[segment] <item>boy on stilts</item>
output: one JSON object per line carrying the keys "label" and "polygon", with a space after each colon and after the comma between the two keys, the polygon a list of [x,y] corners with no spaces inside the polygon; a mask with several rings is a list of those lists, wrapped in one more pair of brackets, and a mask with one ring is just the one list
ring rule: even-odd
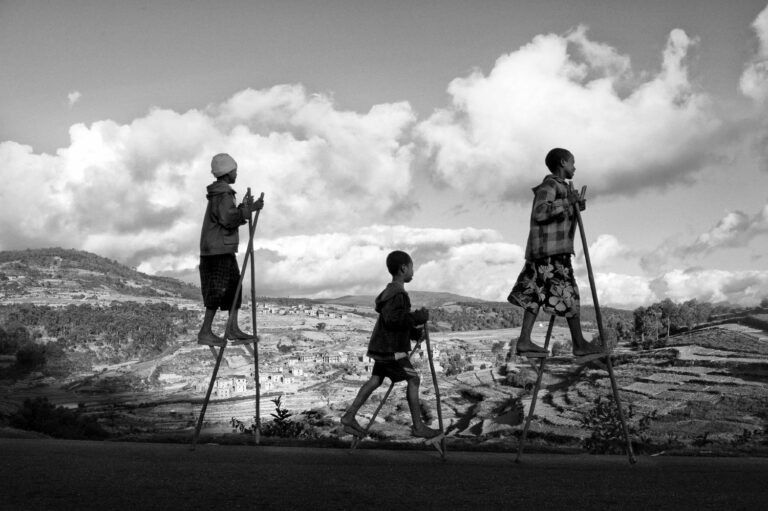
{"label": "boy on stilts", "polygon": [[237,342],[253,342],[253,336],[242,331],[238,325],[238,313],[242,300],[242,289],[235,295],[240,277],[240,271],[235,255],[238,251],[239,239],[238,227],[248,222],[252,212],[263,209],[263,198],[254,201],[249,195],[248,200],[236,205],[235,192],[230,185],[235,183],[237,176],[237,164],[231,156],[225,153],[214,155],[211,164],[211,172],[217,180],[207,187],[207,206],[203,221],[200,242],[200,263],[199,267],[203,299],[206,310],[203,324],[198,334],[198,344],[221,347],[227,343],[225,339],[212,333],[212,325],[217,309],[231,311],[234,302],[236,305],[228,320],[225,333],[226,338]]}
{"label": "boy on stilts", "polygon": [[375,309],[379,315],[370,339],[367,355],[375,361],[370,379],[362,386],[353,402],[341,418],[341,423],[345,432],[361,437],[365,435],[365,429],[355,420],[355,415],[371,395],[382,383],[385,376],[393,382],[407,381],[407,399],[413,423],[411,430],[413,436],[430,439],[439,435],[440,431],[430,428],[423,422],[419,400],[420,377],[408,358],[412,340],[418,340],[421,335],[420,330],[413,327],[425,324],[429,318],[429,312],[424,308],[411,312],[410,299],[403,286],[413,279],[413,261],[407,253],[400,251],[393,251],[387,256],[386,265],[393,279],[375,300]]}
{"label": "boy on stilts", "polygon": [[555,148],[546,155],[545,162],[550,172],[537,187],[533,188],[534,196],[530,221],[530,230],[526,248],[525,265],[508,297],[508,301],[525,309],[520,336],[516,344],[515,353],[520,356],[531,357],[546,357],[547,351],[531,341],[531,334],[539,309],[543,307],[545,313],[565,316],[571,333],[574,355],[579,357],[603,352],[603,348],[586,341],[582,333],[580,319],[580,298],[572,267],[571,257],[574,252],[574,238],[577,222],[573,208],[578,207],[580,212],[585,209],[585,201],[567,183],[575,174],[575,158],[567,149]]}

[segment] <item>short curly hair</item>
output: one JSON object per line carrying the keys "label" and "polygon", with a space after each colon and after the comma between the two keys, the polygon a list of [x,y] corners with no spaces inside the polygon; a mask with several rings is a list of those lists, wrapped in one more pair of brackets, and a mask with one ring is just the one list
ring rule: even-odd
{"label": "short curly hair", "polygon": [[406,265],[413,262],[410,255],[403,251],[397,250],[388,254],[386,261],[386,265],[388,270],[391,275],[396,276],[400,269],[401,265]]}
{"label": "short curly hair", "polygon": [[565,160],[573,156],[571,152],[566,149],[560,148],[554,148],[548,152],[545,158],[545,163],[550,172],[554,173],[559,167],[562,160]]}

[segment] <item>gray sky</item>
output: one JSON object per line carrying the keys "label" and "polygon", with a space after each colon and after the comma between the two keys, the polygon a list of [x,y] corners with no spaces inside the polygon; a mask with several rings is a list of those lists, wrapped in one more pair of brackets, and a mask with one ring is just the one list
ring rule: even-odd
{"label": "gray sky", "polygon": [[[257,239],[261,291],[274,295],[321,296],[376,292],[387,279],[382,258],[394,247],[412,251],[418,267],[413,289],[450,291],[486,299],[504,299],[522,265],[532,188],[544,177],[543,156],[550,147],[564,146],[576,153],[576,185],[588,185],[588,207],[584,218],[603,303],[628,307],[664,298],[754,302],[768,294],[765,252],[768,247],[766,123],[768,24],[765,1],[404,1],[222,1],[72,1],[50,2],[0,0],[0,175],[0,250],[56,245],[93,251],[149,271],[195,280],[198,236],[211,155],[226,150],[240,162],[239,192],[250,186],[268,196]],[[576,275],[586,287],[583,263]]]}

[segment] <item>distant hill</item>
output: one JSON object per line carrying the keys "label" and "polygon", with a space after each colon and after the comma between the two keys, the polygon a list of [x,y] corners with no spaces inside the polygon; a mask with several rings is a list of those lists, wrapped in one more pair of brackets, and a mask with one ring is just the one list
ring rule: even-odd
{"label": "distant hill", "polygon": [[161,299],[200,299],[200,288],[169,277],[152,276],[137,271],[117,262],[89,252],[70,249],[46,248],[15,251],[0,251],[0,296],[9,301],[107,300],[131,297],[138,299],[156,298]]}
{"label": "distant hill", "polygon": [[[483,303],[484,301],[476,298],[472,298],[451,293],[443,292],[415,291],[408,290],[409,297],[414,307],[422,307],[433,308],[460,302]],[[375,299],[375,295],[347,295],[338,298],[317,300],[317,302],[332,304],[351,306],[364,306],[373,307]]]}

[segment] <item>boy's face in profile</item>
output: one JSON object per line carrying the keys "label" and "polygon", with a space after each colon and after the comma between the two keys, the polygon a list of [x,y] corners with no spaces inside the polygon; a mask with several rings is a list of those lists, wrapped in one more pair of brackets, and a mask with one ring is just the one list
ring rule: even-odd
{"label": "boy's face in profile", "polygon": [[406,265],[402,265],[400,270],[403,280],[403,282],[407,283],[411,281],[413,277],[414,272],[413,267],[413,262],[411,261]]}
{"label": "boy's face in profile", "polygon": [[566,159],[562,161],[563,177],[566,179],[572,179],[575,173],[575,159],[573,154]]}

